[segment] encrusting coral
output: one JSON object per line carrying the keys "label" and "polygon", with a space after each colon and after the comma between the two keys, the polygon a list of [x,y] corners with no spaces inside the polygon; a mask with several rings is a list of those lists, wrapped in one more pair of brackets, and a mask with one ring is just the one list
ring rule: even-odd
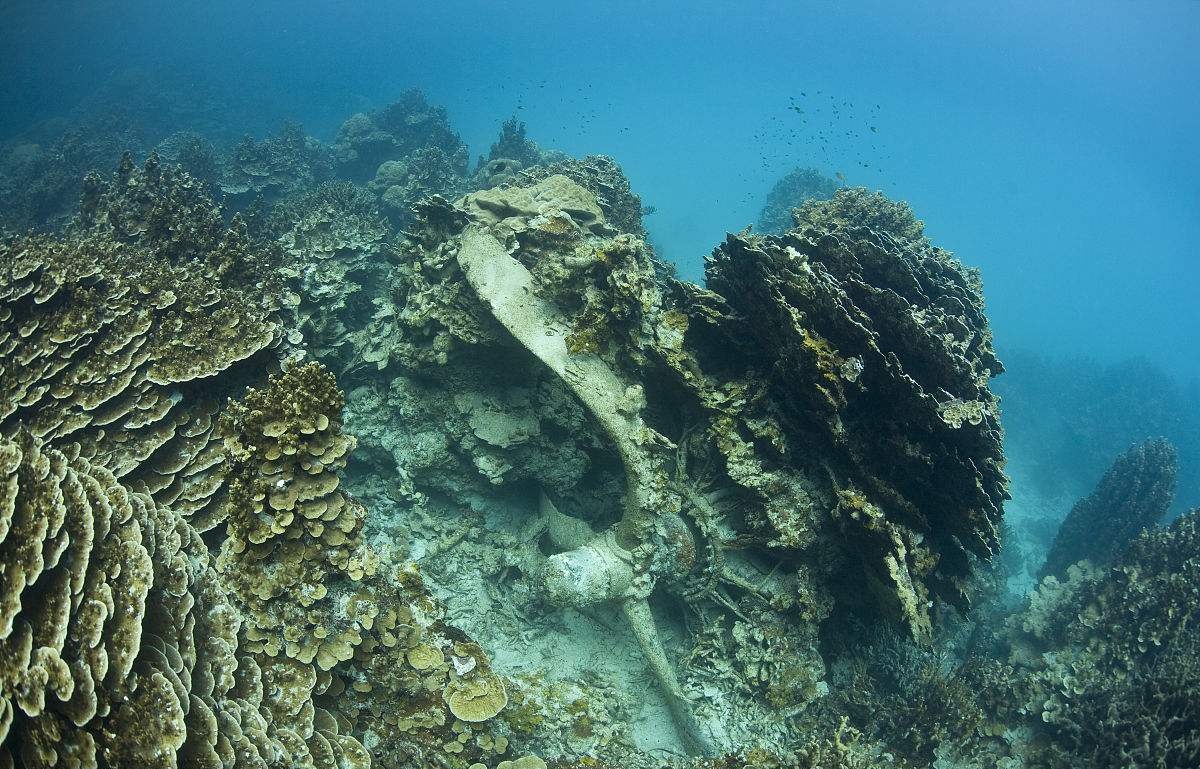
{"label": "encrusting coral", "polygon": [[873,192],[864,187],[848,187],[836,190],[830,198],[812,197],[793,210],[793,229],[813,229],[831,232],[844,232],[852,228],[864,227],[873,231],[886,233],[900,242],[918,241],[929,244],[924,235],[924,223],[918,220],[907,203],[890,201],[882,192]]}
{"label": "encrusting coral", "polygon": [[1175,447],[1163,438],[1132,446],[1114,462],[1089,496],[1077,502],[1061,525],[1039,575],[1063,577],[1068,567],[1086,558],[1093,566],[1102,567],[1113,561],[1140,532],[1163,518],[1174,499],[1177,460]]}

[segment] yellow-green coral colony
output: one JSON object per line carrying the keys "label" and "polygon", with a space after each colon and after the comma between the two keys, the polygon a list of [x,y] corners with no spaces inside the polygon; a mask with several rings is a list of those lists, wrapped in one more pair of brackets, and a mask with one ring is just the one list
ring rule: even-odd
{"label": "yellow-green coral colony", "polygon": [[[611,157],[570,158],[537,147],[514,118],[473,171],[445,113],[414,90],[389,107],[347,119],[328,148],[296,127],[235,146],[214,185],[152,155],[139,167],[126,155],[112,180],[88,176],[79,213],[58,233],[7,237],[0,251],[0,767],[248,767],[502,769],[807,767],[1194,767],[1200,750],[1196,684],[1197,512],[1145,534],[1171,501],[1175,454],[1165,442],[1133,448],[1073,514],[1028,605],[1002,613],[968,614],[1004,578],[996,561],[1007,492],[999,404],[989,380],[1000,373],[977,274],[931,243],[908,205],[798,171],[783,181],[763,221],[772,234],[731,234],[707,257],[704,287],[674,278],[647,243],[640,201]],[[163,148],[195,160],[204,145],[180,135]],[[244,213],[228,217],[208,195],[215,188]],[[1100,519],[1104,542],[1079,540]],[[787,224],[787,195],[803,193]]]}

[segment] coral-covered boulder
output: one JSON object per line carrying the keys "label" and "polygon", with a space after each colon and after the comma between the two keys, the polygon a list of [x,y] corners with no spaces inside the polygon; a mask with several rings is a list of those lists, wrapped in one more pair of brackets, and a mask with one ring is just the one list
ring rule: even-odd
{"label": "coral-covered boulder", "polygon": [[[725,453],[729,475],[758,498],[763,509],[762,531],[772,545],[808,549],[815,538],[840,540],[849,560],[843,577],[877,599],[918,636],[929,635],[929,602],[937,597],[962,604],[973,557],[987,558],[996,548],[1002,504],[1007,497],[998,403],[987,384],[1002,368],[992,349],[978,277],[940,249],[862,226],[798,230],[781,237],[730,236],[707,262],[708,288],[717,295],[705,301],[721,313],[717,327],[697,337],[697,360],[748,388],[747,405],[737,407],[737,440],[749,447],[757,464],[742,464],[746,449]],[[693,313],[697,327],[705,323],[709,310],[698,304]],[[821,532],[832,518],[839,533]]]}

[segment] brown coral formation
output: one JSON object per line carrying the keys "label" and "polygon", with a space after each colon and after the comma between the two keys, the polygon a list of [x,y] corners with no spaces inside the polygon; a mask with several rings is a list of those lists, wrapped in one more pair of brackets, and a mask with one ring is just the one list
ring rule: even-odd
{"label": "brown coral formation", "polygon": [[[731,476],[762,500],[762,531],[775,546],[805,548],[830,516],[848,540],[850,557],[862,564],[856,580],[917,637],[928,637],[931,598],[962,604],[972,556],[987,558],[996,548],[1002,501],[1007,498],[997,400],[988,388],[988,379],[1001,371],[982,310],[978,279],[941,250],[860,227],[838,232],[806,229],[780,238],[730,237],[708,262],[708,284],[727,319],[718,332],[725,365],[750,389],[746,405],[723,417],[744,420],[743,426],[721,440],[734,443],[722,450]],[[750,446],[762,446],[748,466],[741,461]]]}
{"label": "brown coral formation", "polygon": [[376,571],[378,556],[361,545],[362,506],[339,491],[339,472],[355,442],[339,426],[344,399],[332,375],[318,363],[291,366],[270,380],[267,388],[251,390],[242,401],[230,404],[219,421],[229,491],[223,516],[228,530],[217,565],[245,609],[249,647],[273,657],[283,654],[326,671],[349,658],[380,612],[372,597],[356,584]]}
{"label": "brown coral formation", "polygon": [[282,254],[280,276],[288,279],[283,298],[283,313],[287,320],[289,343],[297,345],[343,376],[353,367],[365,364],[354,352],[361,343],[363,320],[374,312],[374,300],[381,294],[391,252],[388,242],[389,230],[372,196],[347,182],[325,183],[301,195],[286,200],[273,208],[264,226],[265,235],[273,239]]}
{"label": "brown coral formation", "polygon": [[1105,566],[1120,556],[1126,546],[1146,528],[1152,526],[1164,517],[1174,498],[1177,469],[1177,455],[1174,446],[1165,439],[1157,439],[1132,446],[1113,463],[1092,493],[1076,503],[1060,527],[1039,575],[1063,577],[1068,567],[1085,558],[1095,566]]}
{"label": "brown coral formation", "polygon": [[[3,660],[0,752],[9,766],[96,766],[197,767],[280,766],[299,761],[315,767],[369,766],[369,757],[357,740],[340,734],[332,718],[322,719],[309,701],[316,679],[290,693],[271,668],[262,666],[239,642],[239,614],[226,597],[203,540],[182,517],[144,492],[128,490],[110,471],[80,455],[77,443],[59,451],[22,429],[14,439],[0,439],[5,494],[0,499],[5,533],[0,549],[5,575],[0,651]],[[285,694],[309,707],[288,707],[278,699]]]}
{"label": "brown coral formation", "polygon": [[218,212],[191,180],[149,160],[143,170],[134,169],[127,158],[110,186],[92,177],[77,232],[68,239],[24,238],[0,245],[0,257],[9,278],[3,288],[4,401],[0,402],[0,431],[11,437],[21,426],[45,442],[79,442],[83,455],[113,472],[126,486],[146,491],[207,530],[215,521],[223,484],[215,468],[210,381],[215,377],[234,385],[255,360],[278,341],[281,331],[269,312],[275,301],[269,280],[247,281],[264,263],[237,224],[226,229]]}
{"label": "brown coral formation", "polygon": [[1026,611],[1013,619],[1010,643],[1012,659],[1025,678],[1021,689],[1025,713],[1052,739],[1050,766],[1163,766],[1171,769],[1194,765],[1200,753],[1200,717],[1194,705],[1197,676],[1195,656],[1200,640],[1196,626],[1200,604],[1200,511],[1193,510],[1165,528],[1143,532],[1111,566],[1099,570],[1085,560],[1068,569],[1063,582],[1052,576],[1044,579]]}
{"label": "brown coral formation", "polygon": [[[0,244],[0,262],[6,274],[0,317],[0,684],[0,764],[11,766],[284,767],[350,769],[373,764],[360,736],[411,695],[410,711],[437,714],[410,726],[406,741],[424,755],[482,757],[505,751],[505,742],[491,736],[487,722],[505,705],[505,683],[491,672],[483,651],[439,620],[439,608],[414,575],[401,568],[382,570],[362,538],[363,507],[340,491],[339,471],[355,441],[340,430],[343,397],[331,374],[317,363],[294,365],[223,409],[218,399],[260,379],[282,334],[275,310],[282,292],[270,246],[252,240],[237,220],[228,228],[194,182],[151,158],[141,170],[126,160],[110,185],[91,178],[79,221],[64,239],[27,237]],[[417,647],[447,650],[440,663],[413,655],[423,674],[382,651],[403,655]],[[393,670],[414,670],[405,690],[370,665],[386,660]],[[404,754],[378,749],[374,758],[382,766],[404,766]]]}

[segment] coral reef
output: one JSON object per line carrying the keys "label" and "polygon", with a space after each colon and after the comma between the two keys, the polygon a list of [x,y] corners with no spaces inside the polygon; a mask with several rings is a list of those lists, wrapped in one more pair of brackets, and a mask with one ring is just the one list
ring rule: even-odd
{"label": "coral reef", "polygon": [[[225,230],[190,179],[150,161],[139,171],[127,159],[110,186],[92,179],[77,229],[65,240],[29,238],[4,244],[0,251],[9,279],[4,293],[0,441],[4,477],[2,558],[5,574],[0,643],[4,648],[3,751],[8,766],[245,766],[301,762],[323,767],[368,766],[370,757],[355,739],[338,733],[337,721],[301,704],[309,694],[285,692],[239,640],[241,624],[197,526],[224,482],[213,452],[212,405],[204,398],[214,379],[236,382],[235,369],[275,343],[280,331],[268,315],[272,300],[244,275],[260,265],[237,230]],[[279,697],[300,696],[294,707]]]}
{"label": "coral reef", "polygon": [[226,161],[220,188],[234,209],[245,207],[258,198],[271,202],[289,195],[300,193],[329,178],[332,174],[332,163],[327,150],[311,137],[305,135],[301,126],[294,123],[287,123],[282,126],[277,135],[260,141],[248,136],[235,146]]}
{"label": "coral reef", "polygon": [[827,200],[834,196],[840,186],[836,181],[825,176],[814,168],[796,168],[779,179],[771,188],[756,225],[759,233],[780,235],[796,226],[792,211],[810,199]]}
{"label": "coral reef", "polygon": [[436,194],[454,197],[461,193],[466,184],[462,174],[462,165],[459,158],[449,156],[439,147],[421,147],[397,160],[387,160],[380,164],[373,179],[366,186],[378,197],[380,207],[398,228],[410,224],[412,209],[417,202]]}
{"label": "coral reef", "polygon": [[[976,275],[964,269],[943,251],[858,226],[829,231],[805,230],[778,239],[731,236],[709,259],[708,282],[731,321],[718,342],[738,381],[752,383],[745,416],[727,415],[746,424],[741,438],[735,431],[721,448],[731,477],[761,501],[760,535],[775,547],[808,548],[832,518],[861,572],[841,566],[843,583],[859,594],[871,595],[915,637],[930,637],[929,600],[939,598],[963,604],[971,556],[988,557],[996,547],[1001,504],[1007,498],[996,397],[988,390],[988,379],[1002,370],[992,351]],[[842,193],[831,202],[805,204],[813,221],[838,221]],[[753,456],[755,433],[776,443],[775,451]],[[817,467],[803,468],[804,456],[821,458]],[[769,399],[770,412],[753,402]]]}
{"label": "coral reef", "polygon": [[192,131],[177,131],[164,138],[155,147],[154,151],[163,163],[178,166],[193,179],[204,184],[211,193],[219,189],[222,172],[221,161],[217,150],[213,144],[203,136]]}
{"label": "coral reef", "polygon": [[[43,441],[70,440],[81,445],[85,456],[107,468],[125,483],[153,495],[158,503],[175,505],[178,513],[205,518],[215,503],[219,482],[208,469],[214,390],[198,383],[228,370],[223,379],[235,384],[254,358],[277,343],[282,331],[269,312],[277,301],[269,274],[270,256],[254,249],[238,226],[228,227],[194,181],[150,158],[143,169],[135,169],[127,156],[111,185],[89,176],[82,210],[71,237],[60,241],[37,236],[6,243],[1,250],[8,277],[4,294],[8,331],[4,377],[3,432],[12,435],[19,423]],[[198,397],[180,398],[180,392],[194,389]]]}
{"label": "coral reef", "polygon": [[999,682],[986,680],[985,662],[977,659],[958,662],[944,653],[914,644],[911,640],[884,632],[876,635],[870,645],[839,663],[832,675],[834,696],[854,724],[881,743],[905,756],[916,765],[931,764],[945,742],[969,741],[990,717],[985,697],[988,687],[980,685]]}
{"label": "coral reef", "polygon": [[409,565],[381,560],[363,538],[365,511],[340,489],[338,472],[354,442],[340,430],[342,396],[332,376],[317,363],[286,366],[280,375],[223,408],[215,398],[261,378],[283,333],[276,309],[283,291],[268,244],[251,240],[237,221],[229,228],[196,181],[152,158],[138,170],[127,156],[111,185],[90,177],[80,216],[65,238],[25,237],[0,245],[5,281],[0,330],[0,550],[0,761],[9,766],[304,766],[337,769],[373,766],[455,765],[505,752],[507,743],[488,724],[506,703],[506,688],[477,644],[439,620],[440,609]]}
{"label": "coral reef", "polygon": [[[60,227],[61,234],[9,236],[0,249],[0,766],[125,766],[498,769],[760,769],[1193,767],[1200,756],[1196,707],[1199,512],[1146,532],[1168,507],[1176,455],[1165,440],[1134,446],[1068,518],[1035,593],[1019,608],[1012,584],[1025,569],[1000,512],[1008,493],[994,376],[1000,373],[977,274],[931,243],[910,208],[862,188],[838,189],[804,169],[780,180],[759,233],[730,234],[708,257],[704,287],[675,279],[646,242],[641,201],[611,157],[573,159],[540,150],[514,118],[468,177],[466,149],[441,110],[412,90],[392,106],[348,119],[329,150],[292,125],[265,141],[245,140],[222,160],[201,133],[152,131],[157,147],[139,168],[127,154],[110,180],[64,163],[83,199],[69,223],[60,209],[67,194],[35,148],[11,156],[51,192],[17,219]],[[224,186],[237,215],[213,204],[214,183]]]}
{"label": "coral reef", "polygon": [[498,140],[492,144],[487,155],[479,157],[471,182],[471,188],[477,190],[507,185],[513,182],[516,174],[524,169],[570,160],[564,153],[543,150],[532,140],[527,137],[525,124],[514,117],[503,122]]}
{"label": "coral reef", "polygon": [[512,184],[516,186],[530,186],[550,177],[558,175],[567,177],[595,196],[596,203],[603,213],[607,224],[619,231],[631,234],[645,241],[646,233],[642,221],[642,200],[633,191],[627,178],[615,160],[605,155],[592,155],[579,159],[564,159],[525,169],[517,174]]}
{"label": "coral reef", "polygon": [[142,134],[121,117],[106,113],[91,117],[44,142],[25,141],[6,148],[0,160],[0,194],[6,202],[0,213],[0,227],[16,232],[31,230],[47,231],[62,228],[76,212],[83,178],[86,174],[101,169],[110,169],[114,161],[125,152],[143,150],[145,142]]}
{"label": "coral reef", "polygon": [[382,164],[390,160],[404,160],[417,150],[428,149],[437,150],[452,166],[459,177],[465,177],[469,158],[466,147],[450,125],[445,108],[429,104],[421,90],[413,89],[403,93],[397,101],[380,110],[368,114],[359,113],[346,120],[339,129],[332,150],[339,174],[358,183],[364,183],[375,177]]}
{"label": "coral reef", "polygon": [[[709,755],[736,738],[718,726],[732,698],[754,697],[761,707],[798,713],[828,690],[816,634],[830,614],[892,617],[914,638],[929,641],[934,600],[964,601],[973,558],[986,558],[995,546],[1005,483],[995,400],[986,383],[1001,368],[992,351],[976,278],[937,248],[856,227],[793,234],[779,240],[731,236],[709,261],[709,291],[661,277],[644,242],[613,224],[599,197],[566,174],[547,174],[535,168],[539,181],[476,192],[452,204],[435,199],[423,205],[393,272],[393,308],[376,313],[375,347],[364,352],[392,377],[391,390],[420,403],[401,407],[408,430],[423,435],[424,449],[401,437],[389,454],[419,493],[447,494],[488,511],[480,498],[504,496],[529,510],[515,532],[516,565],[548,603],[580,611],[610,602],[619,608],[673,714],[683,744]],[[527,412],[528,396],[513,398],[515,383],[582,407],[583,418],[555,450],[584,460],[553,465],[529,462],[549,414]],[[708,651],[696,652],[692,678],[678,676],[652,610],[674,596],[698,616]],[[575,466],[620,482],[619,504],[604,505],[570,491]],[[445,460],[430,461],[428,451],[439,444],[488,453],[454,469],[478,477],[474,484],[445,483]],[[738,649],[744,661],[733,689],[719,662],[722,649]],[[466,383],[475,395],[450,402],[441,392]],[[464,444],[463,403],[472,403],[466,415],[471,434],[487,446]],[[520,500],[531,484],[540,491],[537,502]],[[688,692],[728,692],[709,702]]]}
{"label": "coral reef", "polygon": [[1145,528],[1152,526],[1164,517],[1174,498],[1177,460],[1175,447],[1163,438],[1132,446],[1113,463],[1092,494],[1076,503],[1060,527],[1038,577],[1053,575],[1061,578],[1071,564],[1087,558],[1094,566],[1104,567],[1116,559],[1130,542]]}
{"label": "coral reef", "polygon": [[892,202],[881,192],[873,192],[863,187],[839,188],[828,201],[812,196],[793,211],[794,229],[812,228],[824,231],[836,232],[855,227],[865,227],[876,232],[886,233],[900,242],[911,241],[928,243],[924,236],[924,223],[916,219],[910,207],[904,202]]}
{"label": "coral reef", "polygon": [[1143,532],[1108,569],[1095,569],[1086,561],[1069,568],[1064,582],[1046,576],[1025,613],[1012,618],[1011,658],[1024,673],[1024,710],[1054,742],[1049,753],[1056,766],[1147,766],[1182,767],[1194,765],[1200,750],[1200,725],[1195,708],[1197,621],[1200,599],[1200,511],[1192,511],[1165,528]]}
{"label": "coral reef", "polygon": [[374,310],[373,300],[382,294],[389,261],[389,230],[372,195],[346,182],[327,182],[308,192],[283,200],[270,210],[263,227],[263,236],[273,239],[283,254],[279,274],[288,281],[284,302],[290,343],[298,345],[344,377],[352,366],[360,364],[353,352],[355,339]]}
{"label": "coral reef", "polygon": [[6,765],[31,766],[259,766],[298,762],[317,767],[369,767],[369,756],[357,741],[337,733],[336,721],[313,710],[293,709],[272,673],[238,648],[238,616],[225,598],[199,535],[177,515],[142,492],[130,491],[107,470],[71,450],[65,454],[23,431],[14,440],[0,438],[5,484],[4,504],[6,536],[1,547],[6,578],[0,638],[3,661],[0,752]]}

